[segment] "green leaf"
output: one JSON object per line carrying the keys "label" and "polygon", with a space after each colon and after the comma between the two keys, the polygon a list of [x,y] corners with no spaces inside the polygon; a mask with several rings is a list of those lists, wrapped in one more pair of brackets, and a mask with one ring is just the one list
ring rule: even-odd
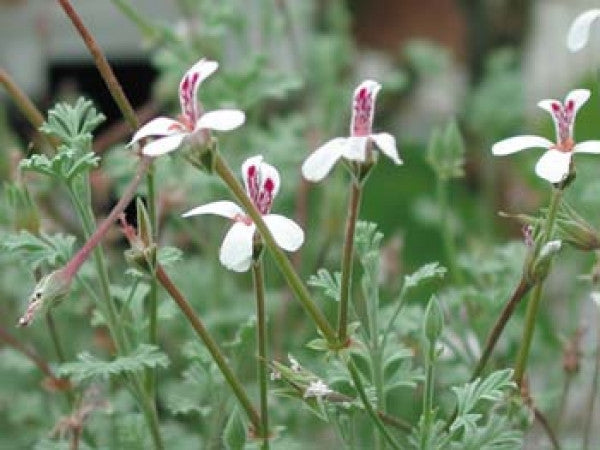
{"label": "green leaf", "polygon": [[77,383],[90,380],[97,378],[107,379],[112,376],[118,376],[141,371],[147,368],[168,367],[169,361],[167,355],[160,351],[158,347],[145,344],[142,344],[129,355],[116,358],[112,361],[104,361],[92,356],[89,352],[84,352],[78,355],[78,362],[72,362],[61,364],[58,370],[59,376],[68,376]]}
{"label": "green leaf", "polygon": [[438,262],[435,262],[426,264],[413,273],[404,277],[404,289],[410,289],[415,288],[421,284],[434,279],[442,279],[445,275],[447,271],[446,267],[440,266]]}
{"label": "green leaf", "polygon": [[236,406],[229,417],[223,433],[223,443],[228,450],[243,450],[246,440],[246,431],[239,410]]}
{"label": "green leaf", "polygon": [[475,408],[480,402],[485,401],[496,402],[500,401],[508,390],[513,389],[515,385],[512,379],[513,373],[513,369],[506,369],[494,372],[484,379],[479,378],[472,382],[468,383],[461,387],[453,387],[452,389],[457,398],[457,416],[450,427],[450,431],[455,431],[463,428],[466,430],[477,428],[477,422],[481,419],[482,414],[473,412]]}
{"label": "green leaf", "polygon": [[21,160],[19,166],[21,170],[37,172],[43,175],[49,176],[65,182],[70,183],[74,180],[76,176],[82,173],[87,172],[97,167],[100,160],[100,157],[90,151],[80,154],[72,149],[63,146],[60,152],[51,159],[44,155],[36,154],[27,159]]}
{"label": "green leaf", "polygon": [[164,267],[171,266],[182,259],[184,253],[179,249],[175,247],[166,246],[158,248],[157,258],[159,263]]}
{"label": "green leaf", "polygon": [[427,153],[427,161],[441,179],[446,179],[462,177],[464,174],[463,168],[464,164],[465,145],[456,121],[450,121],[443,130],[436,128],[433,131],[430,138]]}
{"label": "green leaf", "polygon": [[0,251],[16,255],[29,267],[34,270],[39,268],[43,264],[53,267],[62,266],[71,258],[75,241],[75,237],[61,234],[49,235],[42,232],[37,236],[27,231],[22,231],[16,234],[10,234],[4,237],[3,241],[0,245]]}
{"label": "green leaf", "polygon": [[317,270],[317,274],[310,277],[308,281],[308,285],[322,289],[326,297],[333,299],[335,301],[339,301],[340,297],[341,272],[335,272],[332,277],[330,272],[323,268]]}
{"label": "green leaf", "polygon": [[94,108],[92,101],[79,97],[73,106],[66,103],[60,103],[48,112],[48,120],[39,128],[42,132],[49,135],[53,135],[61,139],[66,145],[71,146],[79,139],[83,137],[87,138],[91,138],[91,133],[105,120],[105,116]]}

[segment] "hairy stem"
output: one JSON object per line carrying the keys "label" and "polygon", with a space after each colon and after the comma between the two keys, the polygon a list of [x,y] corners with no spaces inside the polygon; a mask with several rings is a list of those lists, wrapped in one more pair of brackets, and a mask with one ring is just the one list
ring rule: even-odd
{"label": "hairy stem", "polygon": [[[537,311],[541,300],[544,279],[537,281],[534,286],[531,298],[527,306],[524,330],[515,366],[514,380],[520,388],[526,368],[537,315]],[[551,201],[546,219],[541,242],[541,247],[550,240],[553,230],[556,217],[562,196],[563,191],[562,186],[553,189]]]}
{"label": "hairy stem", "polygon": [[448,181],[438,176],[437,179],[437,198],[440,215],[440,228],[442,235],[443,242],[448,263],[451,274],[455,282],[461,284],[462,282],[462,275],[457,265],[457,253],[452,228],[452,224],[449,219],[448,196],[448,189],[449,191]]}
{"label": "hairy stem", "polygon": [[[600,375],[600,310],[597,311],[596,318],[596,328],[597,338],[595,354],[594,370],[592,380],[591,391],[588,399],[586,420],[584,425],[583,446],[583,450],[588,450],[590,447],[590,443],[591,433],[593,429],[592,424],[594,414],[595,400],[597,395]],[[600,305],[594,305],[594,307],[600,306]]]}
{"label": "hairy stem", "polygon": [[262,440],[262,449],[268,450],[269,446],[268,394],[267,343],[266,315],[265,306],[265,293],[263,263],[260,259],[252,264],[253,279],[256,301],[257,327],[258,361],[257,372],[260,396],[261,423],[261,427],[258,431],[258,435]]}
{"label": "hairy stem", "polygon": [[271,233],[263,220],[262,216],[246,193],[244,189],[220,155],[215,155],[215,171],[220,176],[236,198],[242,205],[256,226],[261,235],[264,242],[270,251],[279,269],[297,298],[315,323],[318,328],[330,345],[335,346],[340,346],[337,341],[335,332],[323,314],[313,300],[305,286],[295,270],[289,259],[276,243]]}
{"label": "hairy stem", "polygon": [[[33,127],[38,130],[44,122],[44,117],[30,99],[16,84],[5,70],[0,67],[0,82],[4,87],[6,91],[13,100],[17,107]],[[54,148],[56,149],[60,143],[60,140],[53,136],[49,136],[43,133],[37,133]]]}
{"label": "hairy stem", "polygon": [[346,231],[343,250],[341,279],[340,288],[340,297],[338,313],[338,339],[341,345],[345,345],[347,340],[348,305],[351,288],[354,248],[354,238],[355,230],[360,204],[362,188],[356,181],[351,181],[350,196],[346,224]]}
{"label": "hairy stem", "polygon": [[433,403],[434,381],[435,344],[437,343],[432,341],[427,344],[429,345],[427,358],[426,377],[423,392],[423,426],[421,435],[420,448],[424,450],[429,449],[430,444],[429,440],[433,421]]}
{"label": "hairy stem", "polygon": [[255,430],[261,430],[261,419],[255,408],[254,408],[241,383],[237,378],[228,364],[225,357],[207,330],[203,323],[185,297],[173,283],[163,268],[159,265],[156,270],[157,279],[175,302],[179,308],[184,314],[198,336],[207,348],[211,355],[248,417]]}
{"label": "hairy stem", "polygon": [[397,449],[401,448],[389,431],[383,423],[378,412],[372,406],[368,398],[361,380],[360,375],[352,359],[347,359],[347,367],[362,403],[370,417],[380,433],[382,434],[386,441],[390,444],[392,448]]}

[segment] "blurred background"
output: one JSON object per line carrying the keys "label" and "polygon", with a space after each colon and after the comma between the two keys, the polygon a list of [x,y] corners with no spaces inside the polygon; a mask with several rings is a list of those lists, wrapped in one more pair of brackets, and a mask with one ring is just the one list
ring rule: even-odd
{"label": "blurred background", "polygon": [[[535,105],[541,98],[563,98],[572,88],[585,87],[594,91],[576,124],[577,140],[598,139],[600,118],[597,72],[600,62],[600,31],[593,30],[591,43],[577,55],[567,52],[566,33],[575,16],[598,3],[584,0],[301,0],[159,0],[101,1],[77,0],[74,5],[102,47],[143,123],[158,114],[177,114],[177,85],[186,68],[202,56],[220,61],[220,69],[199,91],[206,108],[237,107],[247,111],[248,122],[242,131],[222,138],[222,152],[235,168],[247,157],[260,152],[281,169],[285,183],[275,208],[294,216],[307,230],[307,245],[294,259],[305,280],[320,267],[337,268],[346,206],[346,174],[339,167],[326,184],[310,185],[300,179],[298,166],[311,151],[328,139],[347,134],[352,89],[363,79],[372,77],[382,83],[374,129],[395,134],[405,166],[398,168],[382,157],[367,185],[360,219],[376,222],[386,238],[382,258],[382,302],[390,302],[396,296],[402,276],[433,260],[449,265],[443,242],[443,231],[449,229],[458,250],[459,269],[472,285],[467,289],[449,289],[450,279],[441,292],[452,327],[472,326],[472,336],[457,331],[456,339],[476,355],[492,321],[519,276],[524,250],[520,224],[497,216],[498,210],[531,214],[548,203],[549,187],[532,172],[540,152],[530,151],[504,159],[491,157],[490,148],[495,141],[517,134],[538,134],[551,138],[554,132],[550,117]],[[45,0],[0,0],[0,64],[44,112],[56,102],[86,96],[108,117],[99,129],[93,148],[102,156],[102,166],[92,176],[94,205],[98,216],[106,215],[133,173],[135,161],[123,148],[130,136],[86,49],[57,3]],[[156,163],[160,188],[161,243],[185,249],[187,264],[172,274],[221,338],[242,354],[233,337],[241,322],[252,314],[248,279],[227,280],[215,258],[224,229],[219,219],[182,221],[178,215],[187,208],[228,195],[214,178],[202,177],[178,160],[167,158]],[[597,323],[589,297],[590,283],[577,278],[592,271],[593,257],[567,250],[552,274],[534,363],[557,370],[539,376],[535,401],[554,412],[563,390],[562,349],[582,329],[581,380],[591,378]],[[70,210],[45,181],[17,173],[17,160],[35,151],[36,135],[2,90],[0,93],[0,175],[6,182],[24,179],[39,201],[44,231],[71,233],[81,240],[81,232]],[[450,210],[443,216],[436,196],[435,169],[427,157],[432,130],[452,122],[460,128],[464,152],[460,161],[464,172],[448,182]],[[280,357],[312,336],[271,265],[268,269],[279,304],[272,303],[274,355]],[[26,263],[5,251],[0,262],[0,321],[10,329],[23,309],[34,278]],[[48,401],[13,381],[25,408],[17,414],[7,408],[11,395],[0,395],[0,424],[6,429],[35,429],[35,436],[17,437],[10,431],[2,445],[15,438],[25,449],[53,420],[30,412]],[[592,224],[600,224],[600,160],[584,155],[568,199]],[[572,388],[563,427],[566,442],[577,442],[582,405],[590,392]],[[173,320],[174,312],[165,307],[161,334],[165,348],[174,353],[187,334]],[[30,370],[11,353],[2,360],[2,380],[21,372],[36,381]],[[66,345],[71,356],[91,345],[86,323],[77,323],[71,331],[82,338]],[[116,231],[107,244],[117,267],[122,267],[123,238]],[[59,325],[90,317],[89,307],[77,306],[57,319]],[[456,372],[439,383],[453,383],[468,378],[468,365],[455,354]],[[515,324],[502,351],[507,362],[517,346],[521,327]],[[6,237],[14,228],[10,204],[2,204],[0,219]],[[165,380],[165,409],[171,408],[167,397],[178,389],[175,371]],[[45,349],[43,330],[17,332]],[[539,431],[530,435],[530,448],[547,448]],[[93,348],[102,351],[102,327],[96,327]],[[207,285],[212,298],[207,302],[197,285]],[[411,300],[419,309],[430,291]],[[407,406],[400,413],[411,418],[418,411]],[[301,430],[304,418],[288,425]],[[188,417],[176,425],[191,428]],[[413,394],[399,392],[399,403]],[[177,370],[185,364],[173,355]],[[332,315],[336,305],[323,306]],[[284,331],[298,330],[293,338]]]}

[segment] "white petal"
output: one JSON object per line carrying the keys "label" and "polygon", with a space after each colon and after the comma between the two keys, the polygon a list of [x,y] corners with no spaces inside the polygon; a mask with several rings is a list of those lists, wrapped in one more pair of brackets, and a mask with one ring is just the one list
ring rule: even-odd
{"label": "white petal", "polygon": [[340,158],[344,152],[346,145],[347,138],[336,138],[329,141],[312,153],[304,162],[301,169],[303,176],[306,180],[316,182],[322,180],[330,171],[333,166]]}
{"label": "white petal", "polygon": [[271,180],[272,184],[271,195],[273,199],[277,194],[281,185],[279,172],[275,167],[269,164],[264,162],[260,162],[259,167],[259,178],[260,186],[261,190],[267,190],[265,185],[267,180]]}
{"label": "white petal", "polygon": [[210,129],[218,131],[228,131],[236,128],[243,124],[245,120],[245,113],[239,110],[230,110],[222,109],[224,110],[219,110],[207,112],[201,116],[199,120],[196,122],[195,129]]}
{"label": "white petal", "polygon": [[573,149],[573,152],[581,153],[585,153],[600,154],[600,141],[586,141],[576,144]]}
{"label": "white petal", "polygon": [[380,133],[376,134],[372,134],[371,137],[379,149],[387,156],[394,161],[394,163],[399,165],[402,164],[402,160],[399,158],[396,143],[395,137],[388,133]]}
{"label": "white petal", "polygon": [[292,220],[280,215],[275,214],[263,215],[263,219],[271,232],[278,246],[287,251],[296,251],[304,243],[304,233],[301,227]]}
{"label": "white petal", "polygon": [[182,217],[187,217],[205,214],[215,214],[226,218],[233,219],[237,216],[244,215],[244,211],[236,204],[230,201],[217,201],[196,207],[182,214]]}
{"label": "white petal", "polygon": [[133,136],[128,146],[146,137],[153,136],[166,136],[179,133],[182,131],[183,127],[178,121],[165,117],[159,117],[152,120],[137,130],[137,131]]}
{"label": "white petal", "polygon": [[554,112],[553,110],[552,105],[556,103],[560,105],[562,105],[563,104],[559,101],[555,99],[545,99],[540,101],[539,101],[537,105],[541,108],[548,112],[554,117]]}
{"label": "white petal", "polygon": [[346,159],[354,161],[364,162],[366,158],[366,150],[367,142],[370,136],[351,136],[346,139],[346,143],[344,149],[343,155]]}
{"label": "white petal", "polygon": [[247,271],[250,267],[252,262],[253,246],[253,237],[255,229],[254,224],[248,225],[241,222],[236,222],[227,233],[220,248],[219,260],[228,269],[238,272],[242,272]]}
{"label": "white petal", "polygon": [[559,183],[568,175],[572,152],[561,152],[557,150],[548,150],[537,162],[535,169],[537,175],[552,183]]}
{"label": "white petal", "polygon": [[572,91],[566,96],[564,104],[566,106],[571,99],[574,103],[574,113],[575,115],[582,105],[586,103],[590,96],[590,91],[587,89],[577,89]]}
{"label": "white petal", "polygon": [[209,60],[202,58],[196,63],[186,72],[186,76],[191,75],[195,73],[199,73],[199,77],[196,82],[199,86],[205,79],[214,73],[218,68],[218,63],[214,61]]}
{"label": "white petal", "polygon": [[173,135],[160,138],[146,145],[143,149],[142,154],[150,156],[159,156],[173,151],[179,148],[183,140],[187,135],[187,133],[181,133],[179,134]]}
{"label": "white petal", "polygon": [[537,136],[525,135],[523,136],[517,136],[506,139],[496,143],[492,146],[492,153],[495,155],[507,155],[529,148],[537,148],[535,147],[548,148],[554,144],[547,139]]}
{"label": "white petal", "polygon": [[567,38],[567,47],[573,52],[580,50],[585,46],[588,40],[591,25],[600,15],[600,9],[591,9],[579,15],[572,24],[569,30]]}

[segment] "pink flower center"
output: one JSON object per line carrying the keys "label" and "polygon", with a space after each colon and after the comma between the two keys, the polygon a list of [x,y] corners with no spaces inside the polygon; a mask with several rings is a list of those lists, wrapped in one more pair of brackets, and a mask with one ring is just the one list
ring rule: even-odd
{"label": "pink flower center", "polygon": [[558,102],[553,102],[551,106],[553,119],[555,123],[557,135],[557,142],[554,148],[562,152],[571,152],[575,144],[572,134],[573,127],[573,123],[575,116],[575,104],[573,100],[570,100],[564,105]]}
{"label": "pink flower center", "polygon": [[371,135],[374,104],[372,92],[365,87],[363,87],[355,95],[353,103],[353,114],[351,128],[351,136],[366,136]]}
{"label": "pink flower center", "polygon": [[275,183],[270,177],[266,177],[263,181],[261,172],[256,165],[251,165],[247,168],[246,175],[246,183],[248,194],[254,204],[261,214],[264,215],[269,213],[272,205],[274,195]]}

